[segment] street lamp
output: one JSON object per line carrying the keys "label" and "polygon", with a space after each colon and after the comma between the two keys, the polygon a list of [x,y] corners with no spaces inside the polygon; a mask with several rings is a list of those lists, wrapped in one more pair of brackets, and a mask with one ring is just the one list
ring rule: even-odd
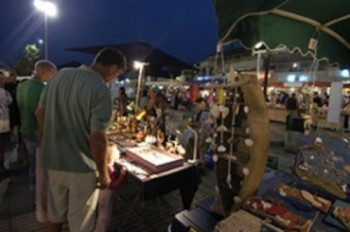
{"label": "street lamp", "polygon": [[146,63],[141,62],[137,61],[134,61],[134,68],[139,70],[138,81],[137,85],[136,102],[137,109],[139,106],[140,95],[141,89],[141,83],[142,77],[144,74],[144,66],[148,64]]}
{"label": "street lamp", "polygon": [[45,59],[48,59],[48,17],[55,17],[57,14],[57,9],[56,5],[52,2],[44,0],[35,0],[34,3],[34,7],[35,5],[36,9],[44,13],[45,19],[45,27],[44,46],[44,52]]}

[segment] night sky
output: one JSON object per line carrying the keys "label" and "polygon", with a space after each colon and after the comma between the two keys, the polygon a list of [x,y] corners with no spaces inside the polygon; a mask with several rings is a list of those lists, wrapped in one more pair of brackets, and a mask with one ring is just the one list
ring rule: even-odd
{"label": "night sky", "polygon": [[[66,48],[145,41],[187,62],[196,62],[204,60],[205,56],[215,51],[217,39],[216,21],[214,11],[210,0],[56,0],[58,7],[58,16],[49,20],[48,32],[49,36],[49,59],[58,64],[74,60],[86,63],[91,62],[92,56],[63,50]],[[26,44],[35,43],[44,38],[44,14],[34,9],[33,0],[1,0],[0,63],[10,63],[19,59]]]}

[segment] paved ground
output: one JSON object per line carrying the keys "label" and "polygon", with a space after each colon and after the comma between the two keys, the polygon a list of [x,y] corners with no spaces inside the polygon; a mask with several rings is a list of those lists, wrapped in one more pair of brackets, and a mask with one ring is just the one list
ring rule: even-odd
{"label": "paved ground", "polygon": [[[114,211],[110,231],[145,232],[150,231],[166,231],[174,215],[182,210],[181,198],[178,191],[172,192],[156,200],[144,202],[138,202],[134,208],[130,212],[130,206],[133,199],[137,193],[137,189],[132,183],[124,183],[120,189],[114,203]],[[34,207],[34,193],[29,191],[25,170],[21,167],[17,167],[11,172],[9,177],[1,181],[0,186],[0,232],[5,231],[13,232],[32,231],[46,231],[45,225],[37,222],[35,218]],[[282,124],[271,123],[271,141],[270,156],[278,157],[278,169],[287,172],[291,172],[291,168],[294,162],[295,154],[286,152],[283,145],[285,133],[285,126]],[[214,173],[209,169],[207,175],[202,178],[202,181],[196,194],[192,205],[193,207],[200,202],[214,194],[214,189],[216,182]],[[346,136],[350,141],[350,133],[345,134],[334,131],[314,131],[313,134],[318,135],[325,135],[335,137],[339,137]],[[64,231],[69,231],[66,227]]]}

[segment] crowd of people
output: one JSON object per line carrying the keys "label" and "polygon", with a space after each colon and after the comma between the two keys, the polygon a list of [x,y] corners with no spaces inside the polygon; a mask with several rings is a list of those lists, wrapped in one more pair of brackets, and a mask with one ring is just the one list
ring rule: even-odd
{"label": "crowd of people", "polygon": [[[316,114],[321,112],[325,112],[328,110],[330,97],[328,93],[320,94],[316,91],[311,95],[307,93],[297,93],[293,92],[289,94],[282,91],[277,94],[275,92],[271,93],[269,101],[271,105],[277,105],[284,106],[287,112],[287,120],[292,117],[294,118],[302,116],[301,112],[305,114],[311,113]],[[344,123],[343,127],[348,130],[349,126],[350,101],[350,96],[343,96],[341,106],[342,110],[342,114],[344,114]]]}

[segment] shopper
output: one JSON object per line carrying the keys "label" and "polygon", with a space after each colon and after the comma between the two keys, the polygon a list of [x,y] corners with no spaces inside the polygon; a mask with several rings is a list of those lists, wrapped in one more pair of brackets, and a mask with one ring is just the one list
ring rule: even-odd
{"label": "shopper", "polygon": [[16,98],[16,94],[19,82],[17,79],[17,75],[13,72],[10,72],[9,76],[6,79],[4,83],[4,88],[11,96],[13,100],[11,104],[9,105],[10,119],[11,139],[11,140],[17,142],[15,143],[20,142],[19,133],[18,134],[20,123],[20,114],[18,104]]}
{"label": "shopper", "polygon": [[21,117],[20,132],[26,148],[28,165],[29,187],[30,191],[36,190],[35,193],[36,216],[38,221],[43,223],[47,221],[47,173],[36,163],[39,162],[39,157],[38,149],[40,144],[38,127],[35,115],[35,111],[38,105],[41,94],[45,86],[44,82],[48,82],[57,71],[56,66],[51,62],[47,60],[40,60],[35,63],[34,70],[34,75],[32,79],[23,82],[19,84],[17,92],[17,100]]}
{"label": "shopper", "polygon": [[292,93],[290,97],[289,96],[285,102],[285,106],[287,111],[287,123],[289,118],[295,118],[299,116],[298,110],[299,112],[299,106],[297,98],[295,93]]}
{"label": "shopper", "polygon": [[199,168],[199,170],[202,175],[206,174],[205,165],[204,155],[207,150],[207,143],[205,143],[205,141],[209,136],[210,138],[211,128],[210,124],[206,123],[207,120],[211,117],[209,111],[207,111],[207,104],[204,98],[200,97],[196,99],[195,104],[195,116],[194,116],[192,125],[196,131],[198,135],[198,138],[197,151],[200,163]]}
{"label": "shopper", "polygon": [[11,96],[3,87],[4,81],[7,77],[3,74],[5,73],[0,72],[0,181],[7,173],[4,166],[4,157],[6,149],[10,136],[10,125],[9,106],[13,100]]}
{"label": "shopper", "polygon": [[322,101],[321,97],[320,97],[318,92],[314,92],[313,99],[313,104],[317,107],[321,107],[322,105]]}
{"label": "shopper", "polygon": [[19,109],[21,117],[21,125],[20,129],[21,135],[26,147],[27,153],[28,166],[29,178],[29,186],[30,190],[35,190],[35,174],[36,160],[35,156],[39,143],[39,135],[37,123],[35,116],[35,111],[38,105],[42,90],[44,89],[44,83],[50,80],[53,75],[57,72],[56,66],[49,61],[45,60],[41,60],[35,63],[34,74],[33,78],[20,84],[18,88],[16,96]]}
{"label": "shopper", "polygon": [[38,122],[45,122],[39,124],[39,130],[43,132],[43,148],[41,163],[42,167],[48,170],[48,231],[61,231],[63,222],[68,221],[69,231],[92,231],[95,225],[97,204],[99,191],[96,185],[103,189],[108,187],[111,181],[108,173],[106,156],[107,146],[106,132],[112,113],[112,107],[111,94],[106,84],[121,74],[125,70],[126,61],[122,54],[113,48],[104,48],[97,54],[91,66],[82,66],[78,68],[68,68],[60,70],[44,89],[36,112]]}
{"label": "shopper", "polygon": [[152,86],[148,92],[148,104],[146,108],[148,113],[149,118],[154,118],[155,120],[153,124],[153,119],[149,120],[151,125],[151,134],[159,136],[166,138],[166,115],[167,103],[165,97],[162,93],[159,87],[155,86]]}
{"label": "shopper", "polygon": [[128,98],[126,94],[126,91],[124,87],[120,87],[119,89],[118,106],[118,110],[122,116],[126,116],[127,112]]}

